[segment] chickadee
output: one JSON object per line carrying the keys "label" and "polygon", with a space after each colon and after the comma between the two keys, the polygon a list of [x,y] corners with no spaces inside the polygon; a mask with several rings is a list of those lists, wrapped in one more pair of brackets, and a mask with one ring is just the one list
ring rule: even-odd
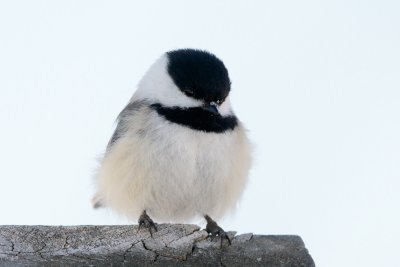
{"label": "chickadee", "polygon": [[94,207],[106,206],[132,219],[139,219],[139,226],[143,225],[156,230],[156,225],[150,217],[160,221],[171,222],[180,222],[187,221],[203,216],[207,222],[206,231],[213,236],[219,236],[230,241],[223,229],[211,218],[218,219],[227,211],[234,208],[244,189],[247,180],[250,163],[250,145],[242,124],[234,114],[229,101],[230,83],[228,72],[222,61],[209,52],[191,49],[183,49],[167,52],[152,65],[140,82],[137,90],[127,105],[118,116],[116,129],[108,144],[107,149],[96,176],[97,193],[93,199]]}

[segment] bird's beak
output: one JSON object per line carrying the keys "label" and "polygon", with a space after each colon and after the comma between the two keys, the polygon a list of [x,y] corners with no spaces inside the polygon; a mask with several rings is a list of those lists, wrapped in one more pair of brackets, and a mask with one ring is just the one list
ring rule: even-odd
{"label": "bird's beak", "polygon": [[217,107],[218,105],[214,102],[210,102],[208,103],[207,103],[202,107],[203,109],[208,111],[214,114],[219,114],[218,108]]}

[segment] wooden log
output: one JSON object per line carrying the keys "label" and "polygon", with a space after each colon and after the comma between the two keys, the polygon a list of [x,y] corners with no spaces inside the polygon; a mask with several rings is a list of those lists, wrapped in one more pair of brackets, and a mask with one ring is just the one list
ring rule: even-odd
{"label": "wooden log", "polygon": [[228,233],[232,241],[232,246],[225,240],[221,249],[220,246],[220,238],[207,238],[207,233],[197,225],[177,224],[160,224],[157,231],[151,237],[148,230],[144,228],[138,231],[138,225],[98,226],[0,226],[0,266],[183,266],[316,266],[299,236],[281,236],[244,234],[235,236],[235,232]]}

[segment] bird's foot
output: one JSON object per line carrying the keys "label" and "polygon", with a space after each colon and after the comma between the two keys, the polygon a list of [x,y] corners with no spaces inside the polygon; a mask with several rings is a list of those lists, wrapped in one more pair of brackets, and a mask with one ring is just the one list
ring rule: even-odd
{"label": "bird's foot", "polygon": [[139,223],[138,232],[139,232],[142,225],[149,230],[151,237],[153,237],[152,227],[157,233],[157,229],[156,225],[152,219],[147,215],[146,211],[145,209],[139,218],[138,223]]}
{"label": "bird's foot", "polygon": [[212,241],[217,235],[221,240],[220,247],[221,249],[222,247],[223,241],[225,238],[228,242],[230,246],[231,245],[231,241],[229,237],[225,231],[213,220],[207,215],[204,216],[207,222],[206,229],[205,229]]}

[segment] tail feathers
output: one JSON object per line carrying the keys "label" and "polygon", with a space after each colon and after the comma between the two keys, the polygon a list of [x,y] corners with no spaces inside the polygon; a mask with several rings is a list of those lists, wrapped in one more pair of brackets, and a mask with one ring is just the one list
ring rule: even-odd
{"label": "tail feathers", "polygon": [[106,206],[104,202],[104,200],[99,194],[95,194],[91,201],[92,205],[92,206],[94,209],[103,208]]}

